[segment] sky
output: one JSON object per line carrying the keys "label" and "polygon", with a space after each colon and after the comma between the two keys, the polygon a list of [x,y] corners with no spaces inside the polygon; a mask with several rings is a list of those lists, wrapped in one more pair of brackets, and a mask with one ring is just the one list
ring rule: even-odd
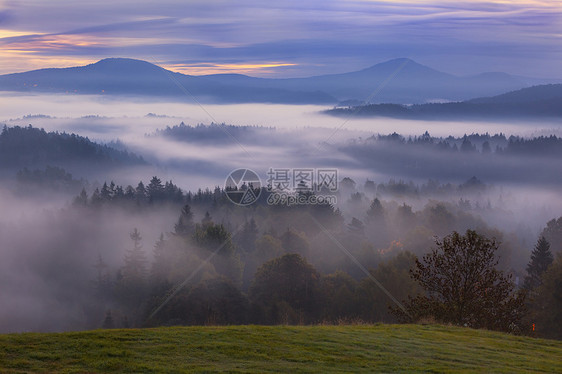
{"label": "sky", "polygon": [[12,73],[47,67],[64,67],[84,65],[109,57],[125,57],[142,59],[185,74],[238,73],[262,77],[297,77],[354,71],[394,58],[406,57],[439,70],[458,75],[468,75],[491,71],[500,71],[528,77],[562,79],[562,0],[540,1],[434,1],[400,0],[385,1],[345,0],[269,1],[247,0],[230,1],[226,0],[162,0],[153,2],[124,0],[73,1],[65,0],[0,0],[0,74]]}

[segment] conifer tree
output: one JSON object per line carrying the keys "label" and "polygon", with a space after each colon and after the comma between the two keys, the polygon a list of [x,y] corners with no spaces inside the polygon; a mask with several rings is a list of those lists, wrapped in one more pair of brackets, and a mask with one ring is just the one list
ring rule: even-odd
{"label": "conifer tree", "polygon": [[193,233],[194,229],[193,218],[193,214],[190,206],[187,204],[182,208],[180,216],[177,222],[174,227],[174,234],[182,237],[187,238]]}
{"label": "conifer tree", "polygon": [[531,259],[526,268],[527,274],[524,281],[524,288],[529,291],[534,290],[542,284],[541,277],[542,275],[552,263],[554,259],[550,249],[550,243],[542,235],[537,242],[534,249],[531,254]]}

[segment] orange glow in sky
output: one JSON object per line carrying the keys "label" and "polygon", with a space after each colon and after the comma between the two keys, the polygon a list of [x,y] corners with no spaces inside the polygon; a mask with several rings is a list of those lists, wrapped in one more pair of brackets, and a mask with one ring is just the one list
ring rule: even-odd
{"label": "orange glow in sky", "polygon": [[161,66],[167,69],[173,71],[191,75],[201,75],[227,73],[252,74],[258,73],[263,75],[274,71],[271,68],[298,66],[298,64],[277,62],[270,62],[266,63],[261,63],[229,64],[214,64],[194,65],[172,64]]}

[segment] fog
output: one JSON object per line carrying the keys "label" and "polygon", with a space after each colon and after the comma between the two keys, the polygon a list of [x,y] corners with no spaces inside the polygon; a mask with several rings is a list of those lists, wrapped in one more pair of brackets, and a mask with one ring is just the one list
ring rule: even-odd
{"label": "fog", "polygon": [[[515,254],[506,266],[521,271],[534,242],[548,220],[562,215],[562,171],[559,157],[543,155],[480,153],[480,143],[474,153],[444,153],[431,148],[405,144],[397,145],[375,137],[396,132],[407,138],[421,135],[426,131],[435,138],[456,137],[476,133],[515,135],[527,138],[545,135],[562,135],[562,122],[531,123],[439,122],[376,119],[338,118],[319,114],[326,107],[255,104],[233,105],[200,105],[187,98],[185,102],[152,102],[147,100],[65,95],[18,95],[1,93],[2,107],[0,124],[39,127],[46,130],[73,133],[142,155],[148,165],[93,173],[87,167],[71,170],[75,178],[85,178],[88,196],[105,182],[136,186],[141,179],[146,185],[154,174],[164,181],[171,180],[185,191],[222,187],[229,172],[240,167],[257,171],[264,186],[269,168],[337,168],[339,179],[350,176],[356,183],[356,188],[339,191],[337,206],[347,224],[354,217],[364,220],[371,201],[377,196],[389,212],[395,212],[401,204],[409,204],[420,218],[437,202],[446,203],[449,209],[473,218],[458,220],[460,229],[474,221],[501,231]],[[21,193],[14,178],[2,181],[0,198],[0,331],[63,331],[100,327],[85,310],[91,305],[91,284],[96,276],[95,261],[100,254],[113,272],[120,267],[126,251],[131,245],[129,234],[135,227],[141,231],[144,248],[150,259],[152,247],[161,233],[172,232],[183,204],[162,205],[137,211],[116,206],[94,211],[80,209],[71,203],[80,190],[69,193],[45,190],[33,195]],[[217,135],[211,142],[198,137],[182,138],[165,131],[182,123],[189,126],[214,123],[255,127],[245,130],[244,137],[232,136],[230,127],[217,127]],[[407,185],[411,180],[418,192],[393,192],[385,185],[391,181]],[[311,263],[330,270],[339,268],[328,259],[311,258]],[[474,189],[458,187],[474,176],[484,184]],[[422,185],[431,183],[455,185],[448,189],[423,190]],[[406,229],[398,225],[388,230],[402,240]],[[216,223],[227,219],[229,212],[213,212]],[[370,192],[364,185],[369,179],[381,187]],[[201,220],[205,212],[196,206],[194,221]],[[259,223],[262,233],[276,223]],[[359,202],[350,198],[356,192],[362,194]],[[463,201],[470,201],[470,207],[460,208]],[[282,233],[288,227],[281,225],[275,229]],[[234,213],[244,218],[249,213]]]}
{"label": "fog", "polygon": [[[427,130],[434,136],[461,136],[466,133],[506,133],[512,135],[530,136],[544,134],[561,134],[562,125],[560,121],[531,123],[458,121],[416,121],[381,118],[366,119],[353,117],[341,118],[319,113],[329,108],[317,105],[245,104],[222,105],[216,104],[198,104],[194,98],[186,96],[184,101],[172,102],[155,99],[81,95],[22,95],[21,93],[1,92],[2,108],[0,122],[27,123],[30,119],[20,119],[26,115],[44,115],[57,117],[57,121],[53,121],[48,128],[76,132],[99,139],[123,138],[147,133],[168,125],[173,125],[183,121],[187,124],[208,123],[226,123],[234,125],[275,127],[279,129],[301,129],[309,127],[340,130],[336,133],[341,140],[345,138],[346,131],[354,131],[385,134],[395,132],[405,135],[418,135]],[[94,118],[92,122],[82,121],[84,116],[99,116],[108,118]],[[51,121],[37,118],[32,121],[38,126]],[[145,117],[149,112],[156,116]]]}

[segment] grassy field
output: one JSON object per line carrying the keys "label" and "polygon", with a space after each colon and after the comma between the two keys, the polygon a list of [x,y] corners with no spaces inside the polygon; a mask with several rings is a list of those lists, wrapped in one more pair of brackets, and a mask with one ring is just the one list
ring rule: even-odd
{"label": "grassy field", "polygon": [[349,326],[276,326],[186,327],[116,330],[100,330],[84,332],[39,334],[33,333],[0,335],[0,373],[40,372],[81,373],[115,372],[119,373],[182,372],[361,372],[501,372],[505,373],[526,372],[562,372],[562,342],[514,336],[486,331],[430,325],[353,325]]}

